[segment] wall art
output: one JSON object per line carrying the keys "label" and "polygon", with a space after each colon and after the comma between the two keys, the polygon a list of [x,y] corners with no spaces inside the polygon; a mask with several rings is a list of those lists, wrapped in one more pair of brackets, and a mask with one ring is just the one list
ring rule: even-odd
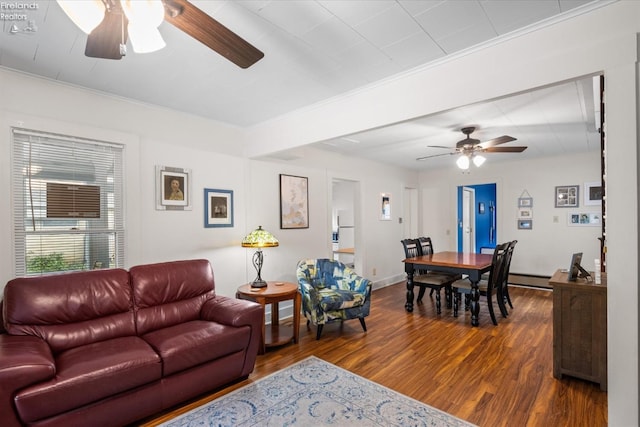
{"label": "wall art", "polygon": [[209,189],[204,188],[204,227],[208,228],[217,227],[234,227],[233,190]]}
{"label": "wall art", "polygon": [[308,188],[308,178],[304,177],[280,174],[280,229],[298,229],[309,228]]}
{"label": "wall art", "polygon": [[555,208],[573,207],[579,207],[579,185],[571,185],[569,186],[555,186]]}
{"label": "wall art", "polygon": [[586,182],[584,186],[584,200],[583,204],[586,206],[600,206],[602,202],[603,193],[602,184],[601,182]]}
{"label": "wall art", "polygon": [[598,227],[602,225],[602,216],[600,212],[569,212],[568,217],[568,226],[587,226]]}
{"label": "wall art", "polygon": [[157,165],[156,168],[156,210],[192,210],[191,199],[191,170],[181,168]]}
{"label": "wall art", "polygon": [[381,207],[380,220],[391,220],[391,194],[387,193],[381,193]]}

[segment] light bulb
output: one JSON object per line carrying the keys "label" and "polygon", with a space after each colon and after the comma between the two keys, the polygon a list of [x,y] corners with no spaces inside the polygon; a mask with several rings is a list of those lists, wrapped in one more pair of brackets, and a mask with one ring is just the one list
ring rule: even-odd
{"label": "light bulb", "polygon": [[457,165],[460,169],[465,170],[469,168],[470,161],[469,160],[468,156],[464,155],[461,155],[456,162]]}
{"label": "light bulb", "polygon": [[476,167],[480,167],[486,160],[487,159],[483,156],[479,155],[475,155],[473,158],[473,163],[474,163]]}
{"label": "light bulb", "polygon": [[133,48],[136,53],[148,53],[156,51],[166,46],[166,45],[157,27],[163,22],[164,16],[164,6],[160,0],[121,0],[121,4],[125,14],[129,22],[128,27],[128,34],[132,44]]}
{"label": "light bulb", "polygon": [[105,16],[105,4],[100,0],[87,1],[67,0],[58,0],[57,2],[70,19],[85,33],[89,34],[101,23]]}

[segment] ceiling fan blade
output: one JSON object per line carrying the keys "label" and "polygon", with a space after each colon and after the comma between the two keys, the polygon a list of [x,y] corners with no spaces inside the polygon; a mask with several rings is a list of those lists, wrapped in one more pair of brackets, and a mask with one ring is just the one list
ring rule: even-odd
{"label": "ceiling fan blade", "polygon": [[121,49],[121,45],[125,45],[128,37],[128,33],[127,29],[128,21],[121,8],[117,9],[105,10],[105,15],[102,21],[88,36],[84,54],[89,57],[120,60],[127,52]]}
{"label": "ceiling fan blade", "polygon": [[450,150],[455,149],[451,147],[450,147],[435,145],[429,145],[426,147],[431,148],[438,148]]}
{"label": "ceiling fan blade", "polygon": [[264,53],[259,50],[198,8],[186,0],[164,0],[165,8],[165,20],[242,68],[247,68],[264,57]]}
{"label": "ceiling fan blade", "polygon": [[516,140],[516,138],[510,136],[505,135],[486,141],[479,144],[478,145],[483,148],[487,148],[502,144]]}
{"label": "ceiling fan blade", "polygon": [[486,148],[482,150],[483,152],[492,153],[517,153],[525,151],[528,147],[526,146],[513,146],[509,147],[494,147]]}
{"label": "ceiling fan blade", "polygon": [[432,155],[416,158],[417,161],[420,161],[425,160],[431,158],[443,156],[452,155],[456,154],[455,152],[451,152],[449,153],[444,153],[440,154]]}

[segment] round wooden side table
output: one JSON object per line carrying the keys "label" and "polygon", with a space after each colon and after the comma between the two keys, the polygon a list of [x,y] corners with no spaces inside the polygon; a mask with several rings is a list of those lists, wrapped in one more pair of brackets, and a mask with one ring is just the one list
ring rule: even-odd
{"label": "round wooden side table", "polygon": [[[266,320],[263,320],[261,343],[259,353],[263,355],[268,347],[278,346],[286,344],[292,341],[298,344],[301,303],[301,295],[298,289],[298,285],[290,282],[281,282],[269,281],[267,287],[261,288],[252,288],[250,283],[240,286],[237,290],[236,297],[240,299],[252,300],[262,305],[264,311],[266,304],[271,304],[271,325],[268,329],[266,326]],[[284,325],[279,325],[279,302],[293,299],[293,322],[292,326]]]}

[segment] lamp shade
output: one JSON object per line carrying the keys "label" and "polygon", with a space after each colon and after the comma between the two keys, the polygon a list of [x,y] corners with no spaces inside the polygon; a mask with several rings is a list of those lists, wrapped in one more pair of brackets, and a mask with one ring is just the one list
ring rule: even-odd
{"label": "lamp shade", "polygon": [[58,0],[57,2],[70,19],[84,32],[87,34],[91,33],[93,29],[99,25],[105,16],[105,4],[100,0],[84,1],[70,0]]}
{"label": "lamp shade", "polygon": [[486,160],[487,159],[483,156],[478,154],[473,156],[473,163],[474,163],[476,167],[480,167]]}
{"label": "lamp shade", "polygon": [[254,230],[244,237],[241,244],[242,247],[257,248],[271,247],[275,247],[279,246],[278,240],[269,232],[263,229],[260,225],[258,228]]}
{"label": "lamp shade", "polygon": [[463,170],[465,170],[469,168],[470,160],[469,162],[469,157],[466,155],[462,155],[457,159],[456,163],[459,168]]}

